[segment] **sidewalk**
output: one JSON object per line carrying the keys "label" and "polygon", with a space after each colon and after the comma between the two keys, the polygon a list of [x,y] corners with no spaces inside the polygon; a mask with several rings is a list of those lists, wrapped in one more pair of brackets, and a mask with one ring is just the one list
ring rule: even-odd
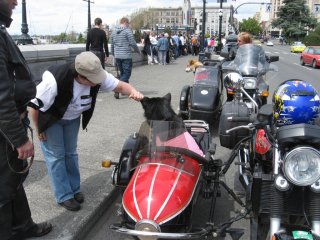
{"label": "sidewalk", "polygon": [[[114,99],[113,93],[107,93],[101,92],[98,96],[95,112],[88,126],[87,131],[80,130],[78,144],[78,148],[81,176],[81,187],[85,197],[85,201],[81,210],[77,212],[67,211],[56,203],[52,194],[45,163],[39,147],[38,139],[34,139],[36,150],[36,156],[28,177],[25,183],[25,189],[28,197],[33,219],[36,222],[48,221],[53,224],[53,231],[40,239],[61,239],[65,240],[74,239],[82,239],[86,232],[92,227],[95,222],[103,213],[105,209],[112,205],[114,194],[114,188],[111,183],[111,177],[112,169],[105,169],[101,167],[101,161],[105,159],[110,159],[114,161],[118,161],[122,146],[127,136],[135,131],[139,130],[140,123],[144,120],[142,107],[140,103],[130,100],[126,97],[122,97],[118,100]],[[199,56],[185,56],[179,58],[171,64],[163,66],[164,65],[140,66],[134,67],[130,82],[133,85],[147,97],[163,96],[170,91],[172,95],[172,106],[177,111],[181,89],[185,85],[192,84],[193,74],[184,72],[188,59],[197,59]]]}

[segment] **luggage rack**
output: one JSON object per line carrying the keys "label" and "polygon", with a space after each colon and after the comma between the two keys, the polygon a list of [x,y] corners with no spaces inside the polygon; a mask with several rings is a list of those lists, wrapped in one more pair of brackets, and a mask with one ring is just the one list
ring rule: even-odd
{"label": "luggage rack", "polygon": [[207,152],[207,151],[209,148],[211,143],[211,139],[209,127],[209,124],[202,120],[184,120],[184,123],[188,132],[190,133],[197,143],[203,152]]}
{"label": "luggage rack", "polygon": [[184,120],[184,123],[188,131],[192,131],[191,132],[199,130],[197,131],[201,132],[204,132],[209,131],[209,124],[202,120]]}

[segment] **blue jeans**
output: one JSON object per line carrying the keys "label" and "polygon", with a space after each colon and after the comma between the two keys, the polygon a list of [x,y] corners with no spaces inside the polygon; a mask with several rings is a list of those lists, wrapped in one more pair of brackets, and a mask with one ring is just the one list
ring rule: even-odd
{"label": "blue jeans", "polygon": [[159,59],[159,63],[163,65],[167,64],[166,63],[166,52],[168,51],[164,50],[160,50],[158,51]]}
{"label": "blue jeans", "polygon": [[80,117],[73,120],[60,120],[47,129],[45,132],[47,139],[46,141],[41,141],[41,147],[48,170],[48,174],[50,179],[52,188],[56,201],[59,203],[63,202],[74,197],[74,194],[80,192],[80,175],[77,150],[77,143],[80,124]]}
{"label": "blue jeans", "polygon": [[129,83],[129,80],[132,72],[132,68],[133,64],[132,59],[120,59],[116,58],[116,63],[120,72],[120,80],[125,82]]}

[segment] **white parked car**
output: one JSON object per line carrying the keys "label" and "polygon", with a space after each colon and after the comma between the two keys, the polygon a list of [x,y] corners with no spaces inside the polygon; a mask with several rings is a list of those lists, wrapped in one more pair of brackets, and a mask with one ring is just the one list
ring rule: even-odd
{"label": "white parked car", "polygon": [[272,41],[268,41],[266,45],[269,46],[274,46],[273,42]]}

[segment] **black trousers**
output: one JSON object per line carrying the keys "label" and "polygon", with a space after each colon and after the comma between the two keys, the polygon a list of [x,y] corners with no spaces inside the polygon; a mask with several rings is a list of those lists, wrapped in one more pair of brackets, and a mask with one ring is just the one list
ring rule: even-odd
{"label": "black trousers", "polygon": [[105,68],[105,53],[101,51],[91,50],[91,52],[95,54],[100,60],[101,64],[104,70]]}
{"label": "black trousers", "polygon": [[33,223],[29,206],[27,198],[22,184],[26,178],[27,174],[18,174],[13,172],[9,167],[9,163],[12,168],[16,171],[21,171],[25,166],[27,162],[17,159],[17,152],[13,150],[7,143],[1,135],[0,138],[0,240],[15,239],[21,239],[18,233],[22,232],[30,227]]}

